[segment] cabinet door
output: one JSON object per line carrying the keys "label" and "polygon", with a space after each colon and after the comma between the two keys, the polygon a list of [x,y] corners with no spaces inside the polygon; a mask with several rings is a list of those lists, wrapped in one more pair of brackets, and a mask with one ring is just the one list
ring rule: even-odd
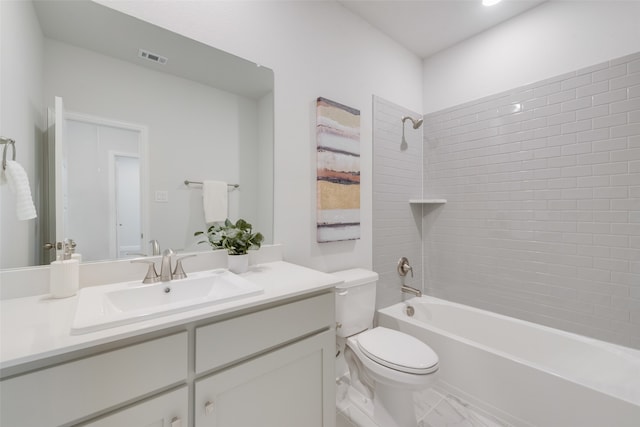
{"label": "cabinet door", "polygon": [[188,372],[188,345],[187,332],[181,332],[165,337],[159,338],[57,365],[0,381],[0,425],[4,426],[36,427],[62,425],[81,419],[86,419],[94,414],[125,403],[186,380]]}
{"label": "cabinet door", "polygon": [[335,336],[333,331],[328,331],[289,345],[195,382],[195,427],[333,427],[335,422],[334,360]]}
{"label": "cabinet door", "polygon": [[188,427],[188,388],[185,386],[176,390],[169,392],[114,413],[82,425],[86,427],[120,427],[124,426],[131,427]]}

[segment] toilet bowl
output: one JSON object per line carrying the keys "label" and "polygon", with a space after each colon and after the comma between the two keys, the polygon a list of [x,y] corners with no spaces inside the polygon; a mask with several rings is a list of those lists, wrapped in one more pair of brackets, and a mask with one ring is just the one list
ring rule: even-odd
{"label": "toilet bowl", "polygon": [[380,427],[417,427],[417,422],[413,399],[413,392],[427,388],[433,383],[438,369],[438,357],[428,346],[411,336],[394,330],[378,327],[346,339],[345,359],[349,368],[351,385],[361,396],[351,392],[350,396],[355,404],[363,411],[370,412],[372,407],[362,404],[367,402],[360,397],[371,399],[373,412],[369,414]]}
{"label": "toilet bowl", "polygon": [[435,352],[424,343],[413,337],[398,331],[381,327],[377,327],[351,337],[347,339],[347,345],[357,356],[374,380],[393,386],[419,388],[429,384],[432,379],[430,375],[436,372],[438,368],[438,358]]}
{"label": "toilet bowl", "polygon": [[338,344],[344,343],[344,359],[348,368],[350,380],[350,386],[347,394],[352,403],[368,415],[381,427],[417,427],[417,422],[413,400],[413,392],[429,387],[434,381],[438,368],[438,356],[428,345],[409,335],[398,331],[382,327],[372,327],[375,310],[375,294],[377,274],[366,270],[356,269],[333,274],[344,280],[344,284],[336,286],[336,311]]}

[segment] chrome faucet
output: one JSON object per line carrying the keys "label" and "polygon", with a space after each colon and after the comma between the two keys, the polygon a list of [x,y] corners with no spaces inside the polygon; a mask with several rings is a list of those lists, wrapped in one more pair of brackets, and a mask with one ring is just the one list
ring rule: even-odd
{"label": "chrome faucet", "polygon": [[172,271],[172,256],[175,252],[170,249],[166,249],[163,253],[161,263],[161,272],[158,276],[154,261],[143,259],[135,259],[130,262],[135,263],[145,263],[149,265],[147,273],[142,282],[146,284],[151,283],[155,283],[159,281],[166,282],[175,279],[185,279],[187,276],[182,265],[182,260],[196,256],[196,254],[187,255],[176,259],[175,262],[175,267]]}
{"label": "chrome faucet", "polygon": [[171,281],[173,276],[171,266],[171,257],[174,253],[172,249],[167,249],[163,252],[161,264],[160,280],[163,282],[167,281]]}
{"label": "chrome faucet", "polygon": [[421,297],[422,295],[422,291],[420,291],[420,290],[406,285],[402,285],[401,290],[401,292],[411,294],[417,297]]}
{"label": "chrome faucet", "polygon": [[[399,275],[403,277],[407,275],[408,272],[410,272],[412,277],[414,276],[412,267],[409,263],[409,261],[405,256],[399,259],[397,266],[397,271]],[[420,290],[403,284],[401,288],[401,292],[411,294],[418,297],[422,297],[422,291]]]}
{"label": "chrome faucet", "polygon": [[160,245],[159,244],[158,240],[154,239],[152,240],[149,241],[150,246],[151,244],[152,256],[156,256],[161,255]]}

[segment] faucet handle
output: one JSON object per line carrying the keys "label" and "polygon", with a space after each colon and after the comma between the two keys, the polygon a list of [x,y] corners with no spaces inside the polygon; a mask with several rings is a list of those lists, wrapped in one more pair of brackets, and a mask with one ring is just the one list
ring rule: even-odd
{"label": "faucet handle", "polygon": [[187,277],[187,275],[184,270],[182,266],[182,260],[188,258],[194,257],[197,255],[195,254],[190,254],[192,255],[187,255],[180,258],[176,259],[176,264],[174,270],[172,274],[173,279],[182,279]]}
{"label": "faucet handle", "polygon": [[153,261],[142,259],[135,259],[130,261],[133,263],[144,263],[149,264],[148,270],[146,275],[142,282],[142,283],[146,284],[151,283],[155,283],[159,281],[159,276],[155,268],[155,264]]}
{"label": "faucet handle", "polygon": [[410,266],[409,261],[406,257],[401,257],[398,262],[397,266],[397,270],[399,275],[404,277],[410,270],[412,278],[414,276],[413,272],[413,268]]}

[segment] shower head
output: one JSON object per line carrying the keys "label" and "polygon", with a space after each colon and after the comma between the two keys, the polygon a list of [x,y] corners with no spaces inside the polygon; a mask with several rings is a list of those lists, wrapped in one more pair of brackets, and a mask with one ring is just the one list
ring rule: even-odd
{"label": "shower head", "polygon": [[403,116],[402,119],[403,125],[406,120],[410,120],[412,123],[413,129],[417,129],[420,128],[423,123],[423,119],[415,119],[409,116]]}

